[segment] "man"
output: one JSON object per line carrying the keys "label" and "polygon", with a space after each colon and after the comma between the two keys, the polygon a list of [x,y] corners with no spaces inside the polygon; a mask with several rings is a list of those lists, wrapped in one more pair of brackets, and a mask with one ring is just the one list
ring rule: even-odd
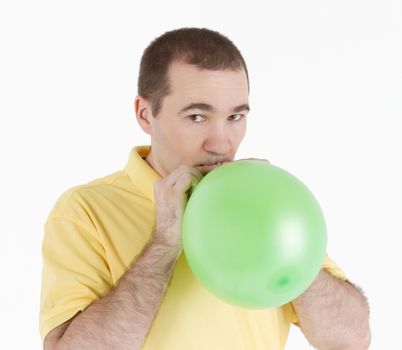
{"label": "man", "polygon": [[68,190],[59,198],[46,221],[43,245],[43,264],[40,330],[46,349],[271,349],[284,349],[291,322],[298,325],[312,345],[320,349],[367,349],[370,341],[367,301],[327,255],[319,275],[307,291],[294,301],[278,308],[255,310],[236,307],[219,300],[199,284],[192,274],[182,253],[181,222],[189,194],[207,172],[225,162],[232,162],[246,131],[249,88],[247,67],[240,53],[230,40],[218,33],[207,29],[185,28],[164,33],[147,47],[141,60],[135,111],[139,125],[151,138],[151,146],[133,147],[127,164],[123,170]]}

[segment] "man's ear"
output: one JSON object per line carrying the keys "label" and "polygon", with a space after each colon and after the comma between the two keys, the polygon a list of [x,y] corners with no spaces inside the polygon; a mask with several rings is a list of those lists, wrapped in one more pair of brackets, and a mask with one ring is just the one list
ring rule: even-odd
{"label": "man's ear", "polygon": [[151,135],[151,129],[152,131],[150,120],[152,117],[151,107],[149,102],[146,99],[139,95],[137,95],[134,102],[134,108],[136,116],[137,121],[144,132],[150,135]]}

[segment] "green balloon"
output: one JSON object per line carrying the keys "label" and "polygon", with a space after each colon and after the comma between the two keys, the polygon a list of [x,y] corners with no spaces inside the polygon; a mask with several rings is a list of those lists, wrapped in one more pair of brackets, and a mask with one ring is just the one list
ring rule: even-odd
{"label": "green balloon", "polygon": [[265,308],[281,306],[295,299],[307,289],[316,278],[321,268],[325,257],[327,240],[325,221],[319,205],[312,193],[303,183],[290,173],[274,165],[257,161],[242,160],[224,164],[208,173],[193,190],[185,209],[182,228],[183,249],[190,268],[197,279],[211,292],[222,300],[234,305],[249,308]]}

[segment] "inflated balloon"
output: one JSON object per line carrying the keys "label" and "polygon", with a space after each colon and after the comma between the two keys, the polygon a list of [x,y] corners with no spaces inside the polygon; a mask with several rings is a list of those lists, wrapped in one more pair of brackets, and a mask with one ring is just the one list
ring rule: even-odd
{"label": "inflated balloon", "polygon": [[276,166],[258,161],[241,160],[222,165],[208,173],[194,189],[188,201],[183,218],[183,249],[190,268],[195,276],[209,291],[230,304],[250,308],[278,307],[296,298],[308,288],[317,276],[325,258],[327,241],[325,221],[319,205],[312,193],[303,183],[290,173]]}

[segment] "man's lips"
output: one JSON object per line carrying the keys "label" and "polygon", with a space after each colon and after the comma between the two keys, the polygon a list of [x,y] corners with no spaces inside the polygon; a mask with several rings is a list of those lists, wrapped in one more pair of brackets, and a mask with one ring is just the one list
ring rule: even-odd
{"label": "man's lips", "polygon": [[195,168],[199,169],[202,173],[202,171],[206,171],[211,170],[225,163],[227,163],[228,162],[224,161],[223,162],[204,164],[196,166]]}
{"label": "man's lips", "polygon": [[198,167],[211,166],[220,165],[224,162],[219,162],[215,163],[210,163],[202,164],[198,165]]}

